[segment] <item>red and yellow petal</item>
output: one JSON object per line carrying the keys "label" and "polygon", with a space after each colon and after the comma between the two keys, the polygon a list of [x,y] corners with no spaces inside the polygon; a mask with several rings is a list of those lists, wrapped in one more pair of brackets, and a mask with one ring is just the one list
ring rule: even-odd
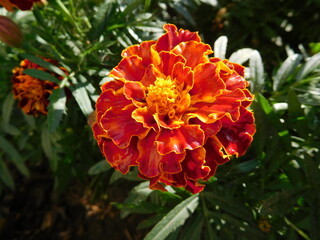
{"label": "red and yellow petal", "polygon": [[221,94],[223,90],[225,90],[226,86],[222,79],[220,78],[218,74],[216,74],[217,70],[217,66],[211,63],[205,63],[199,65],[195,67],[194,72],[194,85],[190,92],[192,102],[213,102],[217,96]]}
{"label": "red and yellow petal", "polygon": [[118,110],[116,111],[121,111],[121,109],[128,105],[132,103],[132,102],[125,97],[120,91],[120,93],[116,93],[113,89],[109,89],[101,93],[101,94],[97,100],[96,105],[97,119],[99,120],[104,113],[111,108]]}
{"label": "red and yellow petal", "polygon": [[159,55],[161,60],[159,65],[157,66],[156,66],[160,71],[162,73],[166,76],[169,76],[172,72],[174,67],[178,62],[185,63],[185,59],[180,55],[178,55],[168,52],[161,52]]}
{"label": "red and yellow petal", "polygon": [[187,94],[193,86],[194,82],[194,76],[192,69],[189,67],[185,66],[185,64],[181,62],[179,62],[175,64],[171,73],[171,79],[174,79],[178,89],[181,94],[182,95]]}
{"label": "red and yellow petal", "polygon": [[210,45],[205,44],[200,42],[190,41],[188,42],[182,42],[175,47],[175,48],[171,50],[171,52],[184,57],[186,60],[186,66],[193,68],[198,65],[202,63],[209,62],[209,58],[206,56],[214,52],[211,49]]}
{"label": "red and yellow petal", "polygon": [[221,119],[222,124],[222,128],[220,130],[217,134],[217,138],[223,146],[225,150],[229,155],[242,156],[246,151],[250,145],[252,141],[253,137],[252,137],[255,132],[254,118],[252,112],[242,107],[241,106],[240,112],[240,116],[237,122],[232,122],[229,118],[225,118]]}
{"label": "red and yellow petal", "polygon": [[121,60],[117,67],[116,67],[110,72],[109,76],[122,81],[141,81],[142,78],[145,72],[145,68],[142,63],[143,60],[139,57],[135,55],[135,56],[126,57]]}
{"label": "red and yellow petal", "polygon": [[126,148],[130,143],[132,137],[137,136],[141,138],[148,133],[148,129],[144,127],[141,123],[135,121],[131,116],[132,112],[137,108],[132,104],[123,109],[120,111],[115,111],[111,109],[107,111],[103,115],[100,120],[100,124],[103,129],[107,132],[109,136],[113,141],[119,148]]}
{"label": "red and yellow petal", "polygon": [[149,65],[145,71],[145,73],[141,81],[144,87],[148,87],[153,84],[156,80],[158,78],[163,78],[167,77],[154,65],[152,64],[150,65]]}
{"label": "red and yellow petal", "polygon": [[142,60],[142,63],[144,67],[146,67],[150,64],[152,63],[152,54],[151,47],[157,42],[155,41],[145,41],[140,44],[131,46],[122,51],[121,57],[139,56]]}
{"label": "red and yellow petal", "polygon": [[180,29],[178,33],[177,28],[175,25],[171,24],[165,24],[163,28],[167,33],[161,36],[158,40],[155,45],[155,49],[159,52],[164,51],[169,51],[172,49],[181,42],[193,41],[200,42],[201,40],[199,36],[196,32],[191,32],[187,30]]}
{"label": "red and yellow petal", "polygon": [[178,128],[174,129],[162,129],[156,139],[157,151],[161,154],[167,154],[171,152],[174,152],[178,154],[184,153],[186,149],[192,150],[201,146],[204,144],[204,132],[201,130],[199,125],[182,125]]}
{"label": "red and yellow petal", "polygon": [[103,139],[103,140],[100,145],[101,150],[104,156],[111,166],[118,170],[123,174],[127,174],[130,169],[131,166],[136,166],[137,164],[136,160],[137,160],[139,153],[136,147],[137,142],[137,138],[133,138],[131,142],[126,148],[122,149],[118,148],[118,146],[114,144],[112,140],[108,139]]}
{"label": "red and yellow petal", "polygon": [[157,132],[159,131],[159,127],[157,122],[154,117],[149,111],[146,106],[141,108],[138,108],[133,111],[131,117],[136,121],[143,124],[143,127],[151,129],[150,128]]}
{"label": "red and yellow petal", "polygon": [[188,179],[196,181],[199,179],[203,179],[204,178],[208,175],[210,171],[210,167],[206,166],[205,167],[206,159],[206,150],[202,146],[191,151],[187,150],[187,155],[185,159],[182,163],[182,165]]}
{"label": "red and yellow petal", "polygon": [[210,103],[203,102],[199,102],[191,106],[189,110],[190,111],[189,116],[192,117],[196,117],[202,121],[202,122],[209,123],[215,122],[216,120],[220,119],[225,116],[229,117],[232,121],[236,121],[239,117],[240,113],[239,114],[239,109],[241,105],[241,101],[245,100],[246,96],[242,90],[238,89],[232,91],[225,91],[223,95],[218,96],[214,102]]}
{"label": "red and yellow petal", "polygon": [[160,155],[157,149],[156,142],[155,144],[156,132],[150,131],[148,135],[143,139],[141,139],[138,143],[139,156],[137,160],[139,171],[141,174],[149,178],[152,178],[158,176],[164,172],[179,172],[181,168],[179,164],[184,158],[185,154],[177,154],[173,152],[165,155]]}
{"label": "red and yellow petal", "polygon": [[141,82],[136,82],[126,81],[124,85],[123,92],[127,99],[132,101],[137,107],[142,107],[146,105],[145,100],[146,95],[145,92],[144,87]]}

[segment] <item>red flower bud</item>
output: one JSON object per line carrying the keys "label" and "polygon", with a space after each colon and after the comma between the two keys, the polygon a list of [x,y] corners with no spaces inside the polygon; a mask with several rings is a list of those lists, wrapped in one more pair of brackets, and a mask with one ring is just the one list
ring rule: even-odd
{"label": "red flower bud", "polygon": [[23,39],[23,35],[18,25],[9,18],[4,16],[0,15],[0,40],[5,43],[11,46],[15,47],[19,47],[21,44]]}
{"label": "red flower bud", "polygon": [[7,9],[7,11],[13,11],[13,7],[15,7],[19,9],[24,11],[25,10],[31,10],[33,6],[34,3],[42,1],[40,0],[0,0],[0,5],[1,5]]}

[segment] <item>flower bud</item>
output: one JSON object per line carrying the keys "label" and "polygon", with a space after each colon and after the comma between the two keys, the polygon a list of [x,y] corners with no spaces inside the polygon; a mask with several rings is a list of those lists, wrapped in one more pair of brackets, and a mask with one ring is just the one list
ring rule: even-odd
{"label": "flower bud", "polygon": [[23,39],[23,35],[18,25],[9,18],[4,16],[0,15],[0,41],[1,41],[9,45],[15,47],[20,47]]}

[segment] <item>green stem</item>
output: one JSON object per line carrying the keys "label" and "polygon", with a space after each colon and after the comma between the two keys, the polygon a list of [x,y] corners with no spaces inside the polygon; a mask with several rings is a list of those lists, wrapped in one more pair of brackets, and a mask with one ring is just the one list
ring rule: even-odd
{"label": "green stem", "polygon": [[81,37],[82,33],[82,32],[76,21],[74,17],[66,7],[61,0],[56,0],[56,2],[60,8],[62,12],[66,17],[71,24],[74,25],[74,26],[76,30],[80,35]]}
{"label": "green stem", "polygon": [[286,217],[284,218],[286,223],[291,227],[301,236],[305,239],[307,240],[311,240],[306,234],[293,223],[288,219]]}

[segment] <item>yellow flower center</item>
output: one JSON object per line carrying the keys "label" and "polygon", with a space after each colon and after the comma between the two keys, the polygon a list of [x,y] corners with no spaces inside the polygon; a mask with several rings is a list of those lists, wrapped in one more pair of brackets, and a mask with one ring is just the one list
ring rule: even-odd
{"label": "yellow flower center", "polygon": [[177,108],[177,101],[179,97],[179,94],[174,80],[172,80],[169,75],[167,78],[156,78],[156,80],[153,85],[150,85],[147,89],[147,95],[146,99],[149,110],[150,110],[155,113],[156,112],[161,115],[166,115],[167,113],[170,118],[174,117],[175,111],[176,106]]}

